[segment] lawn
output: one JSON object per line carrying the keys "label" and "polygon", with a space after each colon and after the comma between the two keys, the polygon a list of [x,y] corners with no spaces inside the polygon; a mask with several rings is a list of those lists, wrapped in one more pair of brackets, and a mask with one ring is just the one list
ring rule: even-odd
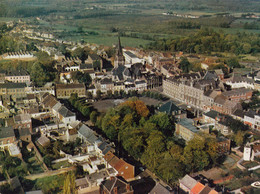
{"label": "lawn", "polygon": [[65,177],[63,173],[63,175],[59,175],[51,176],[39,179],[36,180],[34,186],[35,189],[42,189],[44,193],[60,193],[61,190],[64,183],[64,181]]}
{"label": "lawn", "polygon": [[255,167],[255,166],[259,165],[257,162],[253,161],[244,161],[240,164],[243,166],[248,169],[249,168]]}
{"label": "lawn", "polygon": [[57,169],[69,167],[72,165],[66,161],[61,161],[63,162],[56,163],[52,165],[52,169],[55,170],[59,170]]}

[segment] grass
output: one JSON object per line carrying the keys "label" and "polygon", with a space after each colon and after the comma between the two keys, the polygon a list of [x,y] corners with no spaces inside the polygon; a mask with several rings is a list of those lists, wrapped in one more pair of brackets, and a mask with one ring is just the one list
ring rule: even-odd
{"label": "grass", "polygon": [[39,179],[38,178],[35,182],[34,188],[37,189],[42,189],[44,193],[59,193],[61,190],[64,183],[65,177],[64,175],[54,175],[56,176],[51,176]]}
{"label": "grass", "polygon": [[61,168],[61,167],[66,168],[64,167],[69,167],[72,165],[66,161],[61,161],[63,162],[56,163],[52,165],[52,169],[57,170]]}
{"label": "grass", "polygon": [[249,168],[256,167],[254,166],[260,165],[256,162],[252,161],[253,162],[249,161],[244,161],[244,163],[243,161],[241,165],[248,169]]}

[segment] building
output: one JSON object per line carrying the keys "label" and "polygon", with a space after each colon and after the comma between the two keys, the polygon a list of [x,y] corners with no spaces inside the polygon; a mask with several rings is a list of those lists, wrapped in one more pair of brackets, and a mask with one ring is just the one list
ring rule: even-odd
{"label": "building", "polygon": [[1,150],[5,150],[3,149],[8,148],[15,143],[16,139],[14,131],[15,130],[11,127],[1,127],[0,130],[0,146]]}
{"label": "building", "polygon": [[145,61],[143,60],[138,58],[135,54],[130,51],[125,51],[124,50],[123,55],[125,59],[125,63],[128,64],[142,63]]}
{"label": "building", "polygon": [[237,88],[247,88],[254,89],[254,82],[253,80],[246,77],[241,76],[233,74],[233,76],[229,79],[225,81],[226,84],[231,86],[232,89]]}
{"label": "building", "polygon": [[31,116],[28,114],[21,114],[17,115],[13,117],[14,123],[13,127],[16,129],[20,129],[25,128],[29,129],[30,133],[32,133],[32,123]]}
{"label": "building", "polygon": [[91,145],[95,143],[95,141],[99,140],[98,139],[98,138],[94,133],[94,131],[87,126],[83,124],[79,127],[78,132],[78,137],[84,142]]}
{"label": "building", "polygon": [[71,94],[77,94],[79,98],[80,97],[85,97],[86,93],[86,89],[84,84],[56,84],[56,97],[59,98],[70,98]]}
{"label": "building", "polygon": [[0,85],[0,95],[2,96],[3,100],[8,100],[13,99],[15,102],[18,99],[25,98],[26,96],[25,87],[26,89],[26,84],[24,83],[3,83],[1,84]]}
{"label": "building", "polygon": [[241,88],[237,89],[236,89],[224,92],[221,94],[224,96],[228,99],[235,102],[240,102],[242,101],[251,99],[253,92],[251,89]]}
{"label": "building", "polygon": [[197,184],[197,181],[188,175],[186,175],[181,179],[179,180],[180,188],[180,189],[186,193],[190,193],[191,189]]}
{"label": "building", "polygon": [[180,77],[171,77],[164,80],[163,81],[163,93],[170,97],[185,103],[189,105],[199,109],[203,109],[208,108],[204,105],[209,103],[205,103],[205,93],[210,90],[215,89],[217,88],[217,84],[214,79],[208,80],[193,80],[195,79],[199,79],[198,74],[189,74],[191,75],[187,75]]}
{"label": "building", "polygon": [[158,111],[161,112],[163,112],[169,115],[175,116],[174,117],[179,119],[186,118],[186,113],[183,111],[171,101],[168,102],[159,107]]}
{"label": "building", "polygon": [[103,181],[100,186],[100,193],[105,194],[134,194],[134,191],[131,185],[122,179],[121,179],[118,177],[110,177],[110,178]]}
{"label": "building", "polygon": [[158,182],[157,182],[153,189],[148,193],[151,194],[174,194],[174,192],[173,191],[169,191],[168,189]]}
{"label": "building", "polygon": [[120,159],[111,152],[110,151],[105,154],[104,159],[106,160],[107,164],[107,166],[113,167],[117,172],[118,174],[118,176],[122,176],[125,180],[132,179],[134,178],[135,170],[134,171],[135,167],[134,166],[126,162],[122,159]]}
{"label": "building", "polygon": [[26,83],[27,86],[30,85],[30,76],[28,72],[24,70],[16,70],[18,71],[13,71],[7,72],[5,76],[5,80],[10,81],[8,82],[21,83]]}
{"label": "building", "polygon": [[117,49],[114,61],[114,68],[118,68],[120,65],[124,66],[125,64],[125,57],[123,56],[123,52],[121,44],[120,37],[118,37],[118,42]]}
{"label": "building", "polygon": [[212,109],[220,113],[231,115],[232,114],[237,110],[239,109],[242,110],[242,107],[240,103],[232,100],[230,100],[226,97],[222,95],[218,95],[215,99],[213,104]]}
{"label": "building", "polygon": [[102,79],[99,83],[96,84],[96,88],[98,89],[103,93],[107,93],[107,91],[113,91],[114,83],[111,78],[106,78]]}
{"label": "building", "polygon": [[176,135],[181,137],[182,138],[186,141],[190,141],[195,135],[199,130],[194,125],[194,121],[191,119],[186,118],[182,119],[176,123],[175,124],[176,131],[175,132]]}
{"label": "building", "polygon": [[246,161],[250,161],[251,159],[251,147],[248,145],[247,144],[244,148],[243,156],[243,160]]}

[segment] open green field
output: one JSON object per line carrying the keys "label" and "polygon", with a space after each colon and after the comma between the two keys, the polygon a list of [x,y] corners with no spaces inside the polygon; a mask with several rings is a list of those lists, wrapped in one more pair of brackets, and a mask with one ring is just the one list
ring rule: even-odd
{"label": "open green field", "polygon": [[[255,33],[260,34],[260,22],[255,19],[243,19],[239,18],[244,13],[253,12],[259,16],[260,2],[255,0],[250,0],[246,3],[238,0],[229,0],[231,1],[219,0],[216,4],[216,0],[201,0],[195,1],[187,0],[179,1],[163,0],[159,1],[155,0],[139,0],[131,1],[123,0],[119,1],[115,0],[79,0],[75,1],[65,0],[22,0],[18,1],[14,0],[3,0],[2,7],[0,11],[0,22],[20,18],[38,27],[41,31],[54,32],[55,36],[62,39],[77,41],[84,40],[87,42],[106,45],[110,46],[115,43],[117,36],[113,32],[118,31],[126,34],[137,33],[136,37],[132,36],[123,38],[123,45],[134,47],[147,44],[158,39],[170,37],[187,36],[194,33],[200,28],[207,27],[233,34],[238,32]],[[196,19],[177,17],[170,15],[161,15],[165,12],[177,13],[183,15],[188,14],[202,17]],[[255,22],[256,27],[252,29],[244,29],[244,24]],[[184,27],[186,23],[196,24],[200,27]],[[79,28],[83,29],[83,33],[78,33]],[[228,15],[230,14],[238,18],[235,18]]]}

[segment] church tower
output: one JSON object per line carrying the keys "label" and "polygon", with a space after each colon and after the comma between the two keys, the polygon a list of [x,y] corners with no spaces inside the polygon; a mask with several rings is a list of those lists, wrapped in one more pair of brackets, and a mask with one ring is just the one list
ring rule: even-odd
{"label": "church tower", "polygon": [[114,68],[116,68],[121,65],[124,65],[125,63],[125,59],[123,55],[123,52],[121,44],[120,38],[118,35],[118,43],[116,55],[114,61]]}

